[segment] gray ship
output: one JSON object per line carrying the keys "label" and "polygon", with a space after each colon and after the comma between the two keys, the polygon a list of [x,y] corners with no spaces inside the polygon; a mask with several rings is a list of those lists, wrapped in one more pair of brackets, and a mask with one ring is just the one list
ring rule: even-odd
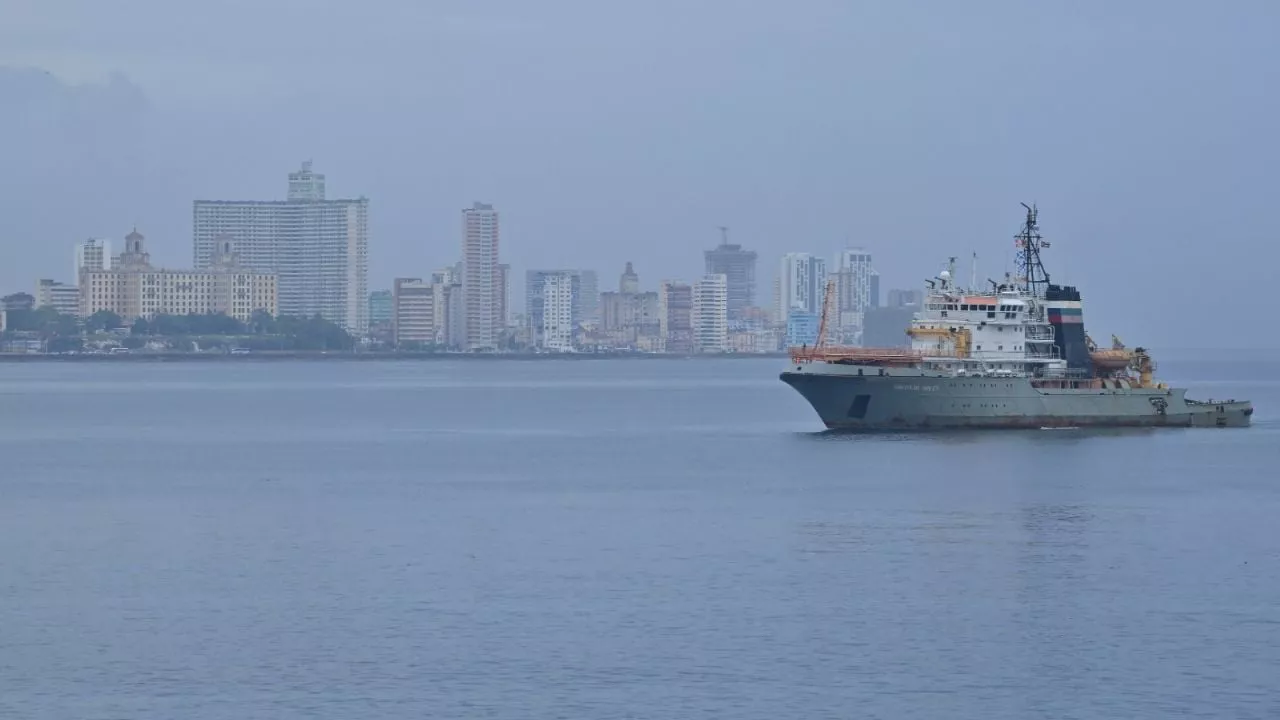
{"label": "gray ship", "polygon": [[1041,251],[1049,246],[1039,234],[1036,209],[1026,205],[1026,221],[1016,239],[1018,250],[1017,273],[983,291],[956,286],[954,262],[928,283],[924,303],[907,330],[912,347],[901,349],[838,348],[826,346],[827,317],[834,286],[828,285],[816,346],[791,349],[789,367],[780,379],[798,391],[812,406],[828,429],[855,431],[897,431],[968,428],[1229,427],[1249,426],[1253,408],[1249,401],[1188,400],[1185,390],[1154,381],[1155,362],[1143,348],[1128,349],[1115,337],[1110,349],[1100,349],[1084,331],[1081,299],[1077,288],[1052,284],[1041,260]]}

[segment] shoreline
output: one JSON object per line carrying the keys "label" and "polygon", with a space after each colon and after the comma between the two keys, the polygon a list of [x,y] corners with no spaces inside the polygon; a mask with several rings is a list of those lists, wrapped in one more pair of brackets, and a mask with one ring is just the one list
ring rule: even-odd
{"label": "shoreline", "polygon": [[441,353],[283,351],[262,351],[245,354],[211,353],[167,353],[161,352],[117,354],[103,354],[91,353],[68,355],[29,353],[0,353],[0,363],[57,362],[71,363],[164,362],[252,362],[275,361],[337,361],[360,362],[413,361],[565,361],[608,360],[612,361],[643,360],[784,359],[790,356],[786,353],[653,354],[642,353]]}

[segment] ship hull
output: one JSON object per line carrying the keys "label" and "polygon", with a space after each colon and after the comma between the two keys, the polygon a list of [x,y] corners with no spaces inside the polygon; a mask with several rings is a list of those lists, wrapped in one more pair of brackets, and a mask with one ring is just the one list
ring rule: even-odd
{"label": "ship hull", "polygon": [[923,371],[814,363],[781,373],[781,379],[807,399],[828,429],[863,432],[1017,428],[1248,427],[1253,409],[1248,401],[1204,402],[1188,401],[1182,389],[1115,387],[1100,389],[1044,389],[1035,387],[1028,377],[960,377],[933,375]]}

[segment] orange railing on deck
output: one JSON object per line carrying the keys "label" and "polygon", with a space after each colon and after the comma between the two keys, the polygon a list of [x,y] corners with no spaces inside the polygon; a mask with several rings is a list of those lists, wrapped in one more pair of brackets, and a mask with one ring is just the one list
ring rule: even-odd
{"label": "orange railing on deck", "polygon": [[[796,363],[821,362],[837,362],[882,365],[911,366],[919,364],[925,358],[925,353],[913,350],[892,348],[817,347],[815,348],[791,348],[789,352],[792,361]],[[949,351],[930,351],[929,356],[949,356],[953,354]]]}

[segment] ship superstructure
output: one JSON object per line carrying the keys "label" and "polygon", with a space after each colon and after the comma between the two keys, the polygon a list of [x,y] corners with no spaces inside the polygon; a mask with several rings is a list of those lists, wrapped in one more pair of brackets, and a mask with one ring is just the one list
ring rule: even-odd
{"label": "ship superstructure", "polygon": [[1015,239],[1018,249],[1017,272],[980,290],[958,286],[954,259],[935,277],[928,280],[923,305],[906,330],[912,341],[908,349],[831,348],[825,343],[830,286],[816,346],[791,349],[791,365],[780,378],[799,391],[812,405],[829,428],[875,430],[959,427],[1169,426],[1247,426],[1253,408],[1247,401],[1201,402],[1185,399],[1184,392],[1153,380],[1154,362],[1142,347],[1130,350],[1114,338],[1111,349],[1099,349],[1085,331],[1079,289],[1052,283],[1040,256],[1049,245],[1039,233],[1037,208],[1025,205],[1026,219]]}

